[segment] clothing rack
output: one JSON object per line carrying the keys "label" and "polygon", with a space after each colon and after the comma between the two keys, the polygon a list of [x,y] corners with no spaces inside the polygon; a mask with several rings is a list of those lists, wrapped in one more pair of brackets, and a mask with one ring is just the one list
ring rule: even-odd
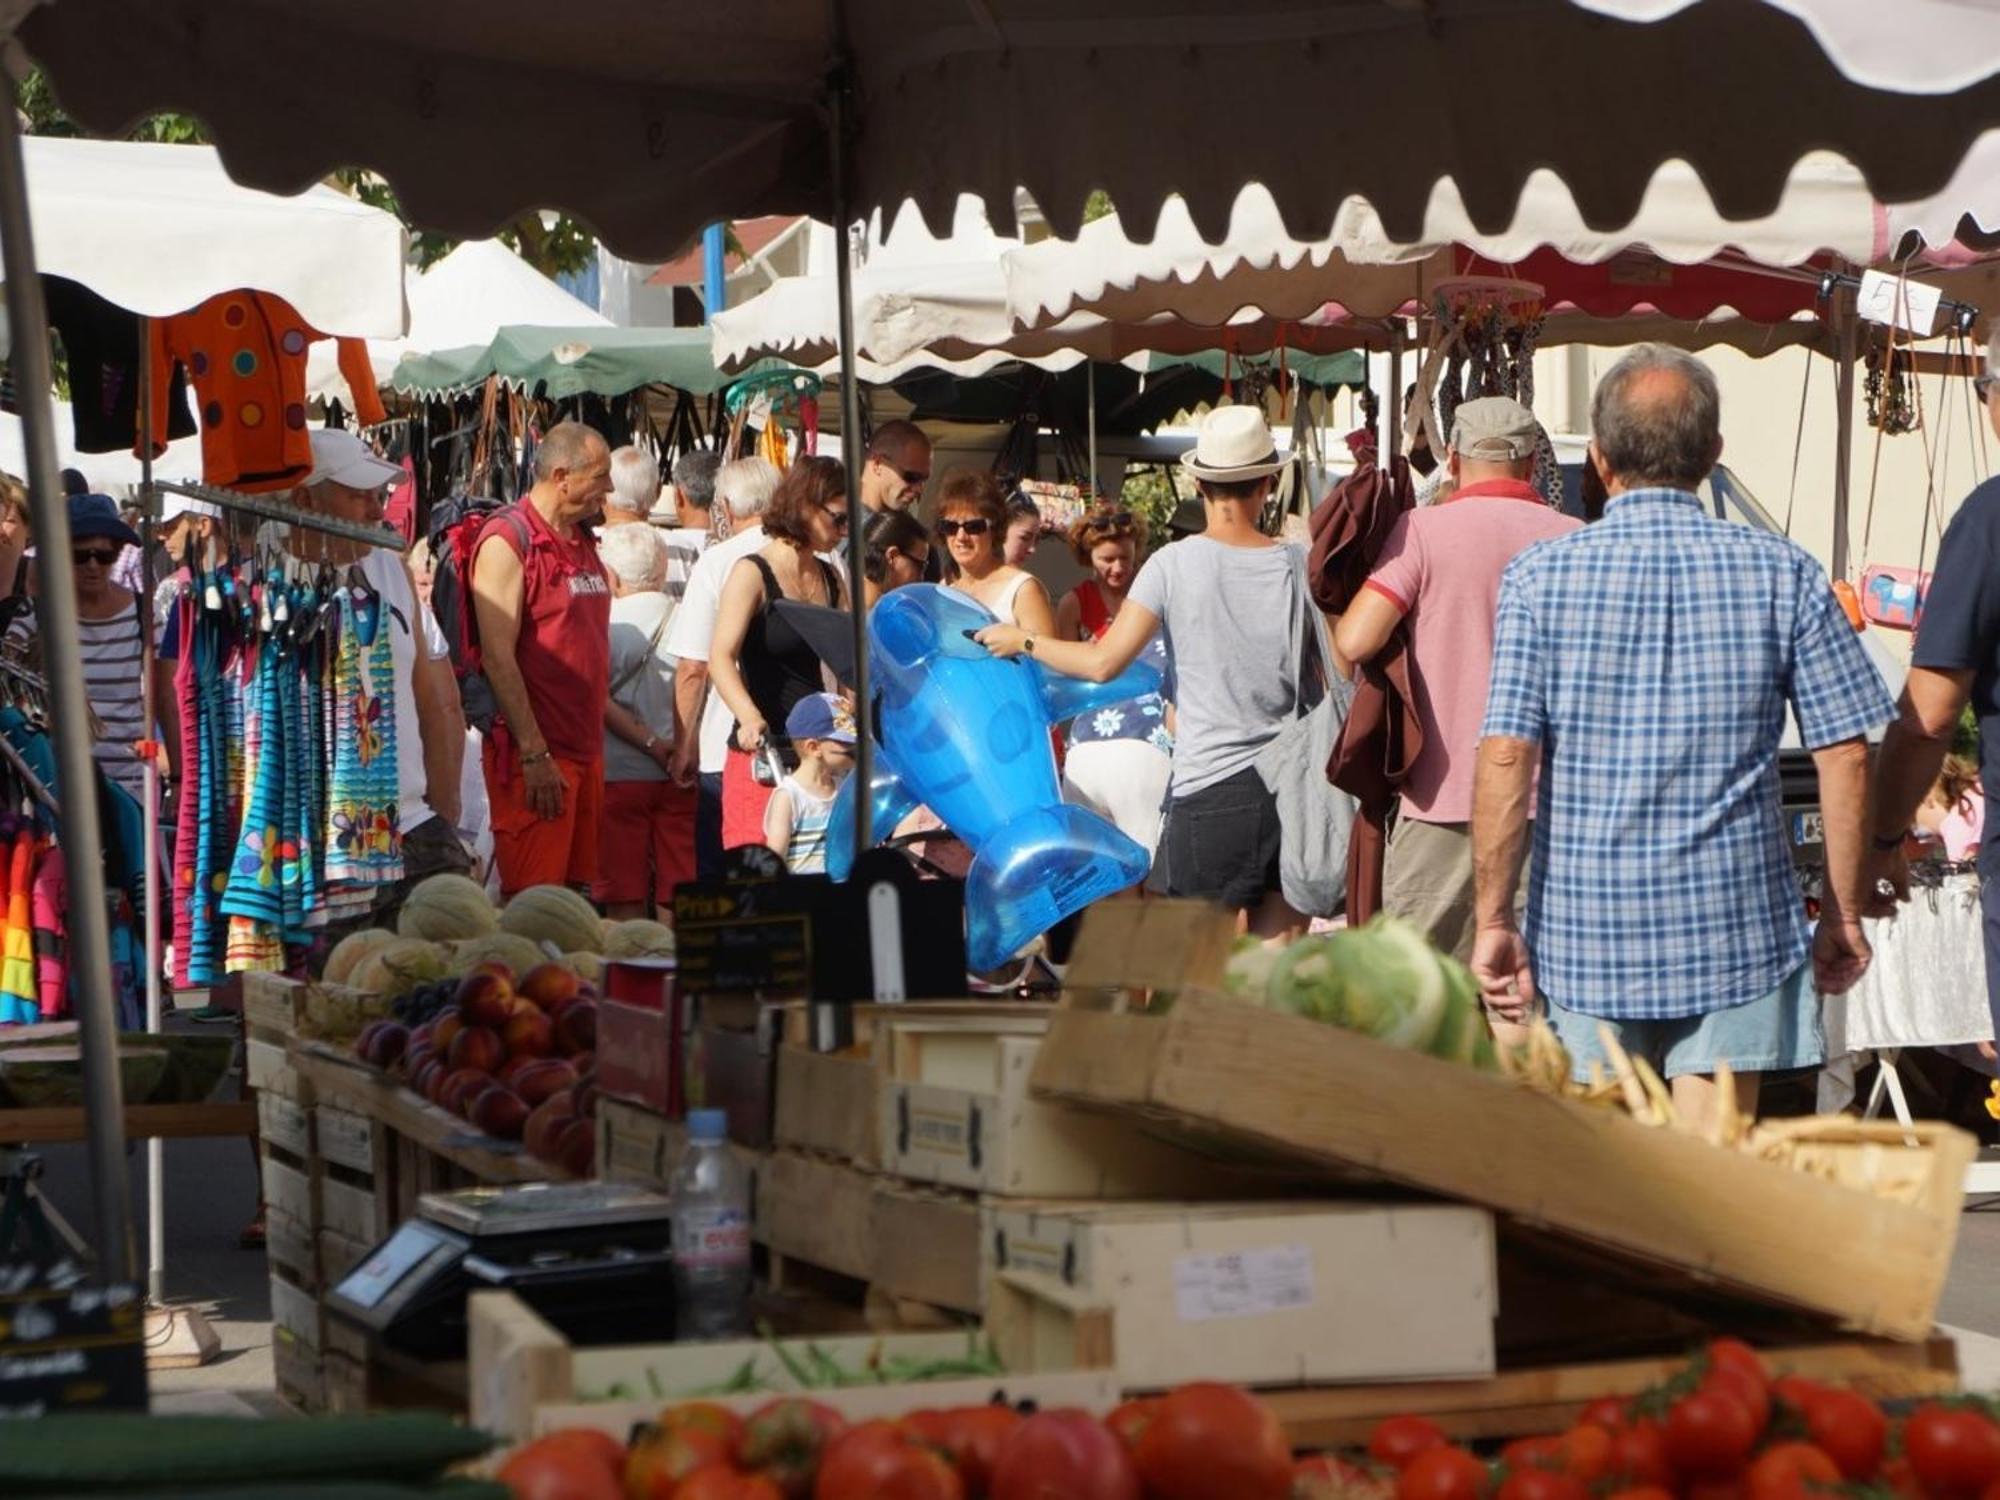
{"label": "clothing rack", "polygon": [[[317,514],[285,501],[265,496],[249,495],[210,485],[189,482],[153,480],[150,488],[202,501],[224,509],[253,515],[262,519],[338,536],[402,553],[407,545],[401,534],[387,527],[363,525]],[[145,509],[149,522],[154,511],[149,500]]]}

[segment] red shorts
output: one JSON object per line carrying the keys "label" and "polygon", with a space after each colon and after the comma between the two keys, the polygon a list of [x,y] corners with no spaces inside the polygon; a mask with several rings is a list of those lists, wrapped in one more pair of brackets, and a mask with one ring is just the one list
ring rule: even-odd
{"label": "red shorts", "polygon": [[774,789],[757,782],[752,769],[752,755],[732,747],[728,750],[723,777],[722,800],[722,845],[725,850],[750,845],[764,845],[764,821],[766,810]]}
{"label": "red shorts", "polygon": [[483,749],[483,768],[489,799],[495,851],[503,898],[539,884],[565,884],[587,889],[598,876],[600,824],[605,793],[601,759],[583,763],[557,757],[552,760],[565,782],[563,812],[553,820],[539,817],[528,804],[523,773],[508,744],[504,752],[499,737],[487,737]]}
{"label": "red shorts", "polygon": [[600,839],[601,867],[591,894],[599,904],[644,902],[650,898],[663,907],[670,907],[675,887],[696,878],[695,828],[698,786],[680,787],[670,780],[646,781],[606,781]]}

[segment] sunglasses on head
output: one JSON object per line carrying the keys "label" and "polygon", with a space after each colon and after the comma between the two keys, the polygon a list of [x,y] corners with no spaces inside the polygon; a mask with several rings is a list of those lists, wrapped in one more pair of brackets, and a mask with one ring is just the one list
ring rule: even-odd
{"label": "sunglasses on head", "polygon": [[940,519],[936,524],[936,528],[941,536],[948,538],[960,533],[970,536],[984,535],[990,530],[991,524],[987,518],[977,517],[968,519]]}
{"label": "sunglasses on head", "polygon": [[112,566],[120,555],[119,549],[99,548],[74,550],[72,556],[74,565],[81,566],[87,563],[95,563],[101,566]]}

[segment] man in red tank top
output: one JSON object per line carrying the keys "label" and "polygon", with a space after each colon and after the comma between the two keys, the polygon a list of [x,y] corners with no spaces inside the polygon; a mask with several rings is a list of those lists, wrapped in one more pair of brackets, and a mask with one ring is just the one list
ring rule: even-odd
{"label": "man in red tank top", "polygon": [[567,884],[587,889],[596,876],[602,791],[602,745],[609,686],[610,586],[585,521],[600,511],[610,487],[610,452],[602,436],[582,423],[564,422],[547,432],[535,457],[536,484],[517,505],[495,514],[479,537],[473,572],[473,595],[484,667],[500,713],[484,744],[483,761],[503,896],[536,884]]}

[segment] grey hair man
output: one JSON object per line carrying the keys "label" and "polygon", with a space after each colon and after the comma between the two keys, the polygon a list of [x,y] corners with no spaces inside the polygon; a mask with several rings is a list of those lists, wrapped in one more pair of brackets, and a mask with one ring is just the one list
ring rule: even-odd
{"label": "grey hair man", "polygon": [[[1501,578],[1489,692],[1475,771],[1473,826],[1477,913],[1473,967],[1490,1011],[1518,1022],[1540,997],[1581,1078],[1606,1059],[1605,1028],[1669,1079],[1683,1119],[1701,1127],[1722,1108],[1715,1080],[1725,1064],[1736,1077],[1736,1107],[1754,1113],[1761,1072],[1815,1066],[1824,1058],[1817,993],[1842,993],[1864,973],[1871,955],[1862,927],[1868,733],[1891,717],[1891,701],[1816,561],[1789,539],[1712,516],[1695,492],[1721,457],[1720,396],[1707,366],[1679,351],[1643,344],[1617,362],[1594,393],[1591,458],[1610,499],[1597,525],[1525,549]],[[1825,827],[1828,884],[1817,931],[1809,933],[1779,808],[1777,758],[1789,707],[1816,762]],[[1534,856],[1524,923],[1517,923],[1513,900],[1527,848],[1532,798]]]}
{"label": "grey hair man", "polygon": [[733,526],[729,537],[706,548],[692,571],[668,632],[667,652],[675,658],[675,753],[672,773],[682,785],[700,785],[697,836],[698,864],[704,879],[719,873],[721,861],[721,782],[732,716],[717,694],[709,692],[708,659],[724,581],[737,560],[758,550],[766,540],[761,521],[782,476],[769,461],[753,457],[722,464],[715,478],[715,497],[728,508]]}
{"label": "grey hair man", "polygon": [[[347,925],[327,930],[326,939],[335,940],[353,928],[390,924],[415,883],[435,873],[468,873],[472,864],[457,826],[462,816],[461,780],[467,737],[466,724],[444,637],[430,610],[422,605],[406,561],[390,550],[314,534],[294,545],[312,547],[324,561],[357,567],[383,603],[380,628],[389,631],[404,878],[392,889],[388,902]],[[299,497],[306,507],[330,517],[366,525],[381,525],[385,489],[402,478],[402,470],[375,455],[359,437],[345,430],[323,429],[310,433],[314,465]]]}
{"label": "grey hair man", "polygon": [[661,495],[661,478],[658,460],[650,451],[628,444],[613,451],[610,456],[610,490],[604,501],[603,526],[608,529],[647,521]]}
{"label": "grey hair man", "polygon": [[[1910,897],[1905,849],[1919,808],[1930,795],[1968,703],[1979,724],[1981,789],[1987,808],[1979,851],[1987,995],[1991,1016],[2000,1019],[2000,878],[2000,823],[1990,810],[2000,795],[2000,478],[1991,478],[1976,486],[1961,504],[1942,541],[1936,568],[1927,590],[1898,714],[1885,737],[1875,773],[1870,857],[1873,882],[1887,881],[1899,901]],[[1975,389],[1995,433],[2000,435],[2000,331],[1996,331]],[[1989,1060],[1995,1052],[1989,1041],[1979,1045]]]}
{"label": "grey hair man", "polygon": [[684,596],[688,579],[713,535],[712,511],[721,456],[711,449],[698,449],[682,454],[674,463],[672,484],[662,493],[649,518],[664,537],[668,553],[666,593],[677,602]]}

